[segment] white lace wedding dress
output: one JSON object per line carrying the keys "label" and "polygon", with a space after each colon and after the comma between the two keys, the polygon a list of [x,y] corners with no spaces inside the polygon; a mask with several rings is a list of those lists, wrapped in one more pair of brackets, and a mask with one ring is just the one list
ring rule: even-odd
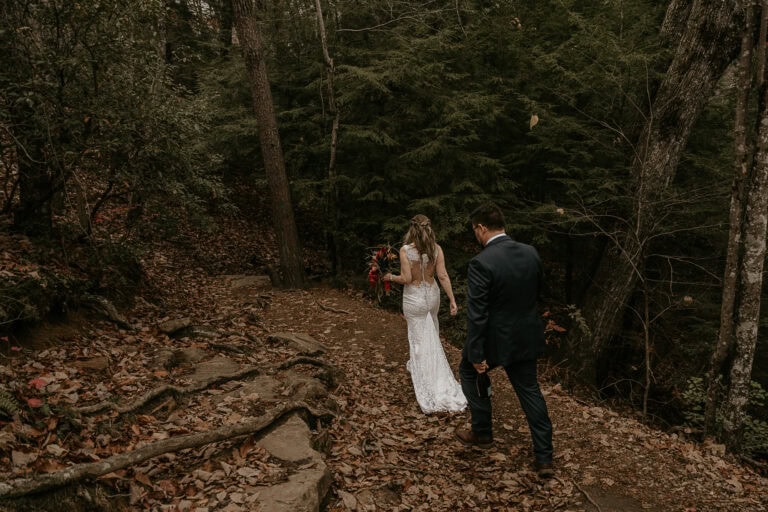
{"label": "white lace wedding dress", "polygon": [[403,311],[407,321],[410,357],[406,367],[411,375],[417,401],[422,411],[426,414],[443,411],[457,412],[465,409],[467,404],[459,383],[456,379],[446,358],[439,336],[438,312],[440,301],[440,292],[435,277],[435,263],[429,263],[427,255],[419,255],[415,247],[409,244],[405,246],[413,278],[412,283],[403,287]]}

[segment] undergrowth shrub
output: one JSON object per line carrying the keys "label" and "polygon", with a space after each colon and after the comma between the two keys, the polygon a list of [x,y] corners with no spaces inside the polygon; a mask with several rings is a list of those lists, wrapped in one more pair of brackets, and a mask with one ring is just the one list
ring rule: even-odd
{"label": "undergrowth shrub", "polygon": [[[744,426],[744,431],[742,449],[744,453],[754,456],[756,454],[768,454],[768,423],[765,419],[768,408],[768,392],[758,383],[752,380],[747,409],[747,414]],[[704,429],[704,415],[706,399],[706,387],[703,377],[690,377],[687,382],[687,386],[681,397],[684,405],[683,413],[685,420],[685,425],[697,429]],[[722,431],[723,418],[719,410],[716,419],[716,428],[718,433]]]}

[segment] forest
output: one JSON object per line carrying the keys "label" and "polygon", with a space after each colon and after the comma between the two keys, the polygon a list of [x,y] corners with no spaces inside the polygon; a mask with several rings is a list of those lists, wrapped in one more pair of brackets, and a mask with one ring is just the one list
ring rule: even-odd
{"label": "forest", "polygon": [[[553,379],[574,395],[614,406],[661,430],[685,429],[695,440],[713,439],[763,470],[768,461],[768,347],[763,339],[768,313],[761,308],[768,222],[768,87],[765,79],[768,3],[747,1],[557,0],[313,0],[5,0],[0,6],[0,230],[0,365],[10,364],[30,328],[93,307],[115,311],[131,307],[148,288],[147,263],[161,243],[198,258],[197,267],[212,275],[242,272],[269,275],[276,288],[299,291],[319,287],[358,291],[384,311],[398,312],[399,290],[378,300],[367,279],[370,256],[381,246],[400,245],[411,216],[421,213],[432,219],[459,302],[464,302],[467,263],[478,251],[467,216],[476,206],[491,200],[503,209],[511,237],[537,247],[546,268],[542,311],[547,323],[547,361]],[[0,381],[0,419],[7,417],[26,394]],[[240,252],[227,250],[233,221],[258,241]],[[457,348],[462,346],[465,325],[448,320],[446,304],[444,337]],[[218,258],[203,250],[203,240],[215,240]]]}

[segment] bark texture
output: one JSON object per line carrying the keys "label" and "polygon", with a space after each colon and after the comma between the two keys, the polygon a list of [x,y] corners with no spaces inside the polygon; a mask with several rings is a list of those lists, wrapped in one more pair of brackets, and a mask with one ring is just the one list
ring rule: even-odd
{"label": "bark texture", "polygon": [[668,71],[655,96],[647,123],[638,141],[637,155],[631,167],[635,183],[633,214],[618,247],[614,247],[604,256],[582,309],[593,336],[574,340],[576,350],[579,355],[582,380],[596,384],[599,378],[597,370],[601,355],[613,336],[617,334],[628,299],[641,275],[644,254],[648,241],[657,231],[660,214],[665,213],[664,201],[692,126],[711,95],[716,82],[732,59],[738,52],[739,31],[737,23],[742,13],[734,0],[711,2],[697,0],[691,6],[686,27]]}
{"label": "bark texture", "polygon": [[278,130],[273,101],[268,76],[258,16],[259,12],[253,0],[233,0],[232,4],[237,34],[243,54],[251,88],[254,110],[257,120],[261,150],[268,184],[270,190],[272,210],[272,218],[279,246],[282,285],[289,288],[303,288],[306,284],[303,266],[303,258],[295,221],[290,192]]}
{"label": "bark texture", "polygon": [[737,89],[734,129],[735,159],[729,215],[729,232],[723,283],[719,334],[711,359],[710,368],[707,375],[707,393],[705,409],[705,431],[710,432],[715,430],[716,413],[720,397],[719,390],[726,360],[732,352],[737,289],[741,249],[745,194],[745,185],[750,167],[750,152],[748,148],[746,124],[748,104],[752,82],[753,28],[754,11],[750,8],[745,13],[736,81]]}
{"label": "bark texture", "polygon": [[738,307],[738,316],[735,328],[735,338],[734,355],[730,372],[729,387],[723,410],[723,432],[726,445],[733,451],[738,451],[741,446],[741,438],[749,396],[752,370],[757,339],[761,301],[764,262],[766,255],[766,236],[768,232],[768,106],[761,113],[761,120],[758,139],[755,169],[746,207],[746,220],[744,228],[744,254],[740,274]]}
{"label": "bark texture", "polygon": [[338,191],[336,161],[336,155],[340,116],[335,97],[334,81],[335,77],[335,65],[328,48],[327,37],[321,0],[315,0],[315,5],[321,44],[325,66],[328,104],[328,113],[332,120],[330,139],[330,149],[328,169],[328,180],[327,211],[326,215],[330,226],[329,233],[327,237],[330,250],[330,257],[334,274],[338,272],[341,263],[338,234],[339,227],[338,208]]}

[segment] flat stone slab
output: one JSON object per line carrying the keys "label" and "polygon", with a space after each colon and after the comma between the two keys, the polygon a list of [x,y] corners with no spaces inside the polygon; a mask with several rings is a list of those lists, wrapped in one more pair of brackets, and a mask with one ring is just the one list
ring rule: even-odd
{"label": "flat stone slab", "polygon": [[289,419],[279,427],[260,440],[257,445],[262,447],[268,451],[275,457],[285,461],[294,462],[305,461],[308,459],[314,459],[321,460],[320,455],[312,447],[310,441],[310,431],[305,422],[295,415],[291,415]]}
{"label": "flat stone slab", "polygon": [[178,364],[194,364],[204,360],[209,354],[204,349],[196,347],[187,347],[173,351],[173,355],[174,361]]}
{"label": "flat stone slab", "polygon": [[233,360],[223,356],[217,356],[210,360],[202,362],[196,365],[194,373],[190,377],[193,381],[200,382],[206,381],[210,379],[232,374],[241,369],[240,364]]}
{"label": "flat stone slab", "polygon": [[283,389],[283,383],[268,375],[259,375],[245,382],[238,388],[226,394],[226,396],[245,397],[250,395],[257,394],[261,402],[283,401],[286,398],[282,395]]}
{"label": "flat stone slab", "polygon": [[191,325],[191,319],[188,317],[182,317],[184,318],[170,319],[162,322],[157,325],[158,329],[165,334],[170,336],[182,330],[189,328]]}
{"label": "flat stone slab", "polygon": [[306,333],[299,333],[282,332],[269,335],[267,341],[271,343],[281,343],[296,351],[300,355],[315,356],[323,354],[327,352],[327,347]]}
{"label": "flat stone slab", "polygon": [[109,365],[109,359],[104,356],[98,356],[88,359],[82,360],[78,360],[72,363],[72,365],[78,368],[98,371],[106,369]]}
{"label": "flat stone slab", "polygon": [[316,468],[307,469],[290,476],[287,482],[269,487],[260,491],[258,499],[258,512],[317,512],[324,498],[329,491],[333,476],[324,463],[318,462]]}
{"label": "flat stone slab", "polygon": [[289,477],[287,482],[259,489],[257,510],[265,512],[317,512],[331,485],[332,475],[322,459],[321,455],[311,447],[311,433],[305,422],[294,414],[284,423],[257,443],[275,457],[288,462],[303,462],[300,470]]}
{"label": "flat stone slab", "polygon": [[240,276],[230,276],[230,285],[232,289],[243,288],[270,289],[272,286],[269,276],[259,275],[253,276],[244,275]]}

